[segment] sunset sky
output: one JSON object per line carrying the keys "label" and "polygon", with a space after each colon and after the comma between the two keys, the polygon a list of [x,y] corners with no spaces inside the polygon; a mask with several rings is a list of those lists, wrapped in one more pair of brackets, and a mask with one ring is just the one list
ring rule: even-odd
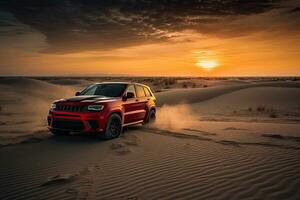
{"label": "sunset sky", "polygon": [[300,76],[300,0],[142,0],[0,0],[0,75],[89,75],[127,75],[152,76]]}

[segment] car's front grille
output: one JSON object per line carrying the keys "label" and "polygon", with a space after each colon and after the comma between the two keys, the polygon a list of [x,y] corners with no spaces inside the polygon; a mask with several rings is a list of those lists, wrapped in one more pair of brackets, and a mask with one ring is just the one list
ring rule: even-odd
{"label": "car's front grille", "polygon": [[60,119],[53,119],[52,123],[52,127],[58,129],[63,129],[73,131],[82,131],[84,129],[84,125],[82,121],[78,120],[74,120]]}
{"label": "car's front grille", "polygon": [[56,111],[60,111],[75,112],[81,112],[85,110],[86,106],[78,105],[71,105],[57,104],[55,110]]}

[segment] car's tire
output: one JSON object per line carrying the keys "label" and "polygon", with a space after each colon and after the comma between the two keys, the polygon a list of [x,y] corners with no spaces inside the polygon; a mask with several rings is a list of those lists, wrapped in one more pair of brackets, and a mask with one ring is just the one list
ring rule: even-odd
{"label": "car's tire", "polygon": [[151,124],[155,122],[156,118],[156,114],[155,110],[151,109],[153,110],[150,110],[150,111],[146,119],[145,121],[144,119],[144,124]]}
{"label": "car's tire", "polygon": [[55,136],[67,135],[70,133],[67,131],[54,130],[50,130],[51,133]]}
{"label": "car's tire", "polygon": [[123,128],[122,127],[122,121],[121,117],[117,114],[112,114],[109,118],[106,124],[106,126],[103,134],[103,138],[106,139],[111,139],[119,137],[122,132]]}

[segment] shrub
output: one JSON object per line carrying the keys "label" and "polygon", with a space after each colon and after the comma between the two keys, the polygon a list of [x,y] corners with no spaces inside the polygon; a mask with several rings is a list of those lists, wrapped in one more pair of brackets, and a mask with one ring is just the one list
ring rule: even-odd
{"label": "shrub", "polygon": [[266,109],[266,107],[264,106],[259,106],[255,109],[259,112],[264,112]]}
{"label": "shrub", "polygon": [[165,81],[165,85],[172,85],[176,83],[176,80],[172,79],[168,79],[166,80]]}

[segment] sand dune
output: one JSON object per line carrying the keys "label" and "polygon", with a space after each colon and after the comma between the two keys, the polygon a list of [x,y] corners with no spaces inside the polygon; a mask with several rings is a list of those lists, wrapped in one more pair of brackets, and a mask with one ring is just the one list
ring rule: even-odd
{"label": "sand dune", "polygon": [[207,101],[207,107],[208,104],[221,106],[225,107],[248,108],[252,106],[254,110],[258,105],[269,107],[274,107],[284,109],[295,109],[299,108],[300,104],[300,90],[297,88],[293,88],[271,87],[253,87],[251,88],[243,89],[232,92],[216,97],[210,101]]}
{"label": "sand dune", "polygon": [[[11,113],[34,112],[38,110],[47,104],[47,108],[53,100],[69,96],[74,94],[73,88],[69,87],[64,87],[57,85],[52,84],[42,81],[26,78],[2,78],[0,80],[1,94],[3,94],[0,100],[0,104],[2,107],[2,112]],[[17,107],[18,108],[12,108],[10,107]]]}
{"label": "sand dune", "polygon": [[299,82],[282,81],[224,80],[219,81],[213,80],[204,82],[208,87],[177,89],[178,84],[187,84],[188,78],[171,85],[175,87],[156,94],[159,104],[156,124],[147,127],[137,126],[129,128],[119,139],[104,141],[95,136],[79,135],[56,137],[51,136],[45,127],[46,117],[51,100],[71,95],[90,80],[58,79],[37,80],[28,78],[1,78],[0,83],[2,98],[0,98],[0,125],[0,156],[1,160],[0,171],[0,199],[202,199],[254,199],[297,200],[300,195],[300,161],[299,157],[300,145],[299,125],[300,101]]}
{"label": "sand dune", "polygon": [[94,82],[86,80],[80,79],[76,79],[67,78],[63,79],[59,79],[49,80],[47,82],[58,85],[72,86],[85,87],[93,83]]}
{"label": "sand dune", "polygon": [[226,117],[232,120],[268,121],[280,121],[284,120],[289,122],[293,122],[297,123],[300,119],[300,90],[297,88],[269,87],[254,87],[250,88],[244,89],[239,90],[219,96],[209,100],[196,103],[190,105],[199,115],[206,116],[215,116],[215,118],[221,118],[226,119]]}
{"label": "sand dune", "polygon": [[202,101],[208,100],[219,96],[243,89],[255,87],[279,87],[296,88],[300,88],[300,82],[265,82],[261,83],[238,84],[230,85],[221,85],[213,87],[203,88],[195,88],[181,89],[177,89],[172,91],[168,91],[161,93],[157,93],[156,95],[158,98],[158,105],[169,104],[192,103],[196,103]]}
{"label": "sand dune", "polygon": [[0,88],[1,92],[0,105],[1,109],[0,114],[1,129],[0,134],[1,139],[0,144],[9,144],[14,142],[17,143],[31,135],[38,134],[43,134],[47,132],[46,125],[46,118],[49,107],[53,100],[73,95],[75,90],[71,87],[65,87],[48,83],[47,82],[26,78],[2,78],[0,81]]}

